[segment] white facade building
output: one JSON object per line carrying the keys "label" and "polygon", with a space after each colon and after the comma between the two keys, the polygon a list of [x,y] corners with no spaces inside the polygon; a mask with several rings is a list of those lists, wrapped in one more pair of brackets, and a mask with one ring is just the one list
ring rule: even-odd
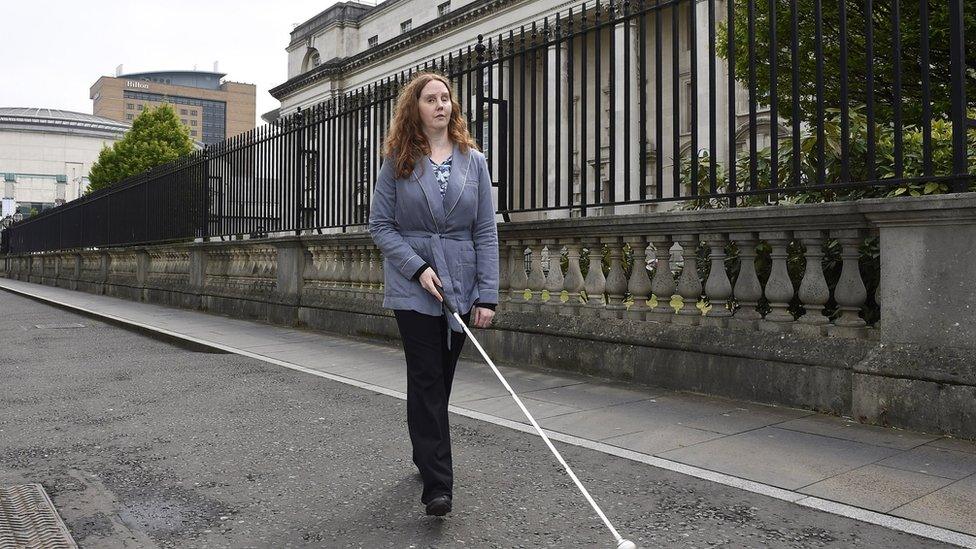
{"label": "white facade building", "polygon": [[[649,197],[666,199],[675,196],[675,164],[692,157],[692,134],[697,134],[696,152],[708,149],[711,127],[716,133],[716,146],[707,153],[723,165],[730,159],[729,107],[734,106],[736,156],[749,149],[749,103],[747,90],[736,82],[734,101],[729,101],[729,72],[725,60],[715,57],[715,114],[710,113],[708,6],[711,1],[717,22],[723,20],[728,8],[724,0],[678,0],[657,10],[651,3],[633,2],[631,9],[642,14],[573,39],[550,45],[514,62],[493,64],[485,81],[513,83],[512,90],[494,90],[490,99],[516,115],[508,124],[514,136],[507,146],[511,153],[506,162],[514,169],[507,184],[510,193],[521,197],[531,193],[528,180],[545,182],[534,186],[537,200],[544,208],[542,187],[547,186],[549,198],[571,183],[576,204],[585,196],[586,203],[609,201],[624,196],[625,179],[629,182],[630,197],[637,196],[642,183]],[[578,30],[583,2],[492,0],[389,0],[375,6],[350,2],[338,3],[293,29],[288,47],[288,80],[270,91],[281,103],[281,117],[363,87],[477,44],[478,35],[507,43],[510,30],[518,43],[521,27],[553,20],[558,12],[565,23],[571,11]],[[639,212],[672,207],[670,202],[651,204],[603,207],[590,210],[590,215]],[[768,146],[768,112],[757,104],[755,129],[757,149]],[[563,210],[513,213],[512,220],[576,215]],[[638,129],[639,95],[644,92],[646,128],[642,145]],[[591,23],[595,2],[584,2]],[[693,102],[697,104],[695,133],[691,124]],[[681,196],[688,194],[689,184],[682,175]],[[533,161],[520,153],[535,149]],[[561,121],[561,134],[557,137],[554,120]],[[545,116],[542,108],[546,97],[550,98]],[[600,2],[606,22],[607,2]],[[697,82],[693,77],[693,58],[697,67]],[[534,144],[528,128],[537,130]],[[553,164],[560,157],[561,174]],[[639,59],[644,58],[644,71],[639,70]],[[639,81],[639,74],[647,75],[643,86]],[[594,189],[599,178],[601,197]],[[464,107],[473,97],[462,97]],[[571,157],[572,168],[562,166]],[[585,112],[588,125],[580,126]],[[562,91],[556,95],[557,80]],[[600,78],[593,77],[598,66]]]}
{"label": "white facade building", "polygon": [[79,197],[87,190],[88,174],[103,147],[111,145],[122,138],[130,126],[113,120],[77,112],[49,109],[27,108],[0,108],[0,196],[4,210],[0,218],[17,213],[27,215],[33,209],[39,212]]}

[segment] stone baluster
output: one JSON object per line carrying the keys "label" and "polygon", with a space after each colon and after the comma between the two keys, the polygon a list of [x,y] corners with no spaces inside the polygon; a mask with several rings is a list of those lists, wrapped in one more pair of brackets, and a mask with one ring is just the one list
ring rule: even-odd
{"label": "stone baluster", "polygon": [[540,312],[542,302],[542,292],[545,288],[546,280],[545,274],[542,268],[542,253],[543,245],[541,240],[534,240],[529,247],[531,252],[530,257],[531,264],[528,279],[528,287],[531,291],[527,306],[526,311],[535,313]]}
{"label": "stone baluster", "polygon": [[339,272],[339,258],[340,250],[338,245],[334,241],[326,247],[325,256],[326,263],[325,272],[323,279],[327,288],[336,288],[338,284]]}
{"label": "stone baluster", "polygon": [[545,286],[550,296],[541,309],[550,314],[559,314],[562,305],[561,294],[565,281],[562,270],[561,263],[561,247],[557,245],[556,239],[547,239],[542,242],[547,246],[549,253],[549,268]]}
{"label": "stone baluster", "polygon": [[369,271],[370,275],[369,280],[371,290],[372,290],[374,299],[382,299],[383,287],[383,263],[381,254],[379,248],[374,245],[370,245],[370,266]]}
{"label": "stone baluster", "polygon": [[647,250],[647,238],[642,236],[631,236],[626,238],[626,242],[630,245],[633,259],[631,273],[627,285],[627,290],[633,298],[633,305],[625,312],[624,318],[635,320],[645,320],[647,311],[649,310],[648,303],[651,291],[651,282],[647,270],[646,254]]}
{"label": "stone baluster", "polygon": [[277,256],[276,248],[272,247],[261,247],[262,271],[262,277],[274,279],[276,274]]}
{"label": "stone baluster", "polygon": [[355,279],[356,297],[361,299],[368,297],[368,257],[369,251],[367,246],[363,245],[356,245],[357,255],[356,272]]}
{"label": "stone baluster", "polygon": [[684,325],[698,325],[702,316],[700,310],[696,307],[702,296],[702,286],[697,269],[697,248],[700,240],[696,234],[674,235],[674,240],[682,247],[683,267],[677,286],[677,292],[682,298],[683,305],[672,321]]}
{"label": "stone baluster", "polygon": [[498,311],[507,310],[510,297],[510,284],[512,263],[511,258],[512,247],[506,242],[499,239],[499,287],[498,298],[499,302],[496,308]]}
{"label": "stone baluster", "polygon": [[829,299],[829,291],[823,270],[823,232],[818,230],[794,231],[794,236],[804,245],[805,265],[804,273],[799,287],[798,296],[805,311],[793,328],[796,333],[813,337],[825,335],[829,320],[823,313],[825,307]]}
{"label": "stone baluster", "polygon": [[517,240],[513,242],[513,248],[514,266],[511,277],[510,302],[513,311],[522,311],[526,301],[524,296],[524,292],[528,287],[528,279],[525,268],[525,261],[524,250],[525,242]]}
{"label": "stone baluster", "polygon": [[304,266],[302,276],[303,282],[302,287],[310,287],[307,285],[319,279],[319,264],[317,260],[321,250],[319,246],[312,244],[308,244],[303,251],[305,255]]}
{"label": "stone baluster", "polygon": [[702,325],[714,326],[724,328],[732,314],[728,306],[728,301],[732,294],[732,286],[725,265],[726,254],[725,249],[728,242],[724,234],[714,234],[702,235],[709,248],[709,256],[710,266],[709,275],[705,285],[705,294],[708,299],[710,307],[709,311],[701,321]]}
{"label": "stone baluster", "polygon": [[582,305],[580,292],[584,289],[584,279],[581,272],[580,261],[581,244],[574,238],[559,239],[567,248],[567,272],[564,280],[563,289],[567,291],[567,295],[568,299],[560,310],[560,314],[571,316],[578,316]]}
{"label": "stone baluster", "polygon": [[606,279],[603,271],[602,246],[598,238],[594,238],[588,245],[589,268],[584,283],[584,287],[587,297],[587,301],[581,312],[586,316],[591,317],[600,317],[605,307],[605,301],[604,294],[606,287]]}
{"label": "stone baluster", "polygon": [[352,271],[352,266],[353,260],[352,251],[348,245],[344,243],[339,243],[339,261],[336,284],[337,289],[342,292],[347,292],[350,287],[350,279]]}
{"label": "stone baluster", "polygon": [[831,236],[838,240],[841,246],[842,270],[834,292],[834,297],[841,315],[834,321],[834,325],[827,328],[827,335],[837,337],[864,337],[867,331],[865,322],[859,314],[866,300],[867,294],[859,269],[860,246],[863,242],[863,235],[860,230],[852,229],[830,231]]}
{"label": "stone baluster", "polygon": [[655,271],[651,283],[651,290],[657,301],[656,306],[647,312],[647,319],[652,321],[670,323],[673,319],[675,312],[670,303],[675,291],[675,283],[670,266],[670,262],[672,241],[670,237],[665,235],[653,235],[647,239],[654,248],[654,253],[656,260]]}
{"label": "stone baluster", "polygon": [[779,332],[790,331],[794,320],[793,316],[788,310],[795,293],[795,289],[790,278],[787,265],[788,249],[791,240],[790,235],[787,231],[759,232],[759,238],[769,243],[771,250],[771,270],[764,291],[771,310],[758,325],[759,329],[764,331]]}
{"label": "stone baluster", "polygon": [[267,281],[265,282],[273,287],[277,284],[276,278],[277,264],[277,255],[276,248],[272,246],[259,248],[259,253],[261,264],[262,277]]}
{"label": "stone baluster", "polygon": [[733,288],[733,293],[738,304],[738,308],[728,322],[729,328],[748,330],[756,330],[758,321],[763,317],[757,310],[758,303],[762,295],[762,288],[755,267],[757,239],[754,233],[748,232],[744,233],[731,233],[730,238],[738,245],[740,264],[739,273]]}
{"label": "stone baluster", "polygon": [[621,237],[608,237],[601,240],[609,247],[610,264],[606,282],[606,291],[608,296],[607,305],[603,313],[606,318],[622,318],[626,308],[624,301],[627,290],[627,278],[623,268],[622,259],[623,252],[622,241]]}

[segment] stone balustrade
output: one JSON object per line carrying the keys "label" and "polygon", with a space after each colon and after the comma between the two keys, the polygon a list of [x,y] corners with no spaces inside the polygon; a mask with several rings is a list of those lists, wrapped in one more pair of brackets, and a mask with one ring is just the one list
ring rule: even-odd
{"label": "stone balustrade", "polygon": [[[680,389],[847,414],[862,420],[974,437],[976,428],[976,382],[976,326],[970,314],[976,307],[971,281],[976,262],[970,243],[976,242],[976,194],[958,194],[938,197],[511,222],[499,224],[499,303],[493,328],[477,331],[479,340],[498,362],[526,362]],[[3,259],[4,273],[11,278],[355,335],[394,339],[399,336],[391,312],[382,308],[382,256],[367,232],[340,233],[9,256]]]}

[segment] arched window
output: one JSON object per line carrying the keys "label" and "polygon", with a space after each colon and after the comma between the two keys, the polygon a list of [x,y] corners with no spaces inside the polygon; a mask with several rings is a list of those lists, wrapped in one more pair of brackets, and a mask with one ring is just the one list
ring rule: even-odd
{"label": "arched window", "polygon": [[319,53],[315,48],[309,48],[306,54],[305,59],[303,66],[303,72],[313,69],[320,65],[321,61]]}

